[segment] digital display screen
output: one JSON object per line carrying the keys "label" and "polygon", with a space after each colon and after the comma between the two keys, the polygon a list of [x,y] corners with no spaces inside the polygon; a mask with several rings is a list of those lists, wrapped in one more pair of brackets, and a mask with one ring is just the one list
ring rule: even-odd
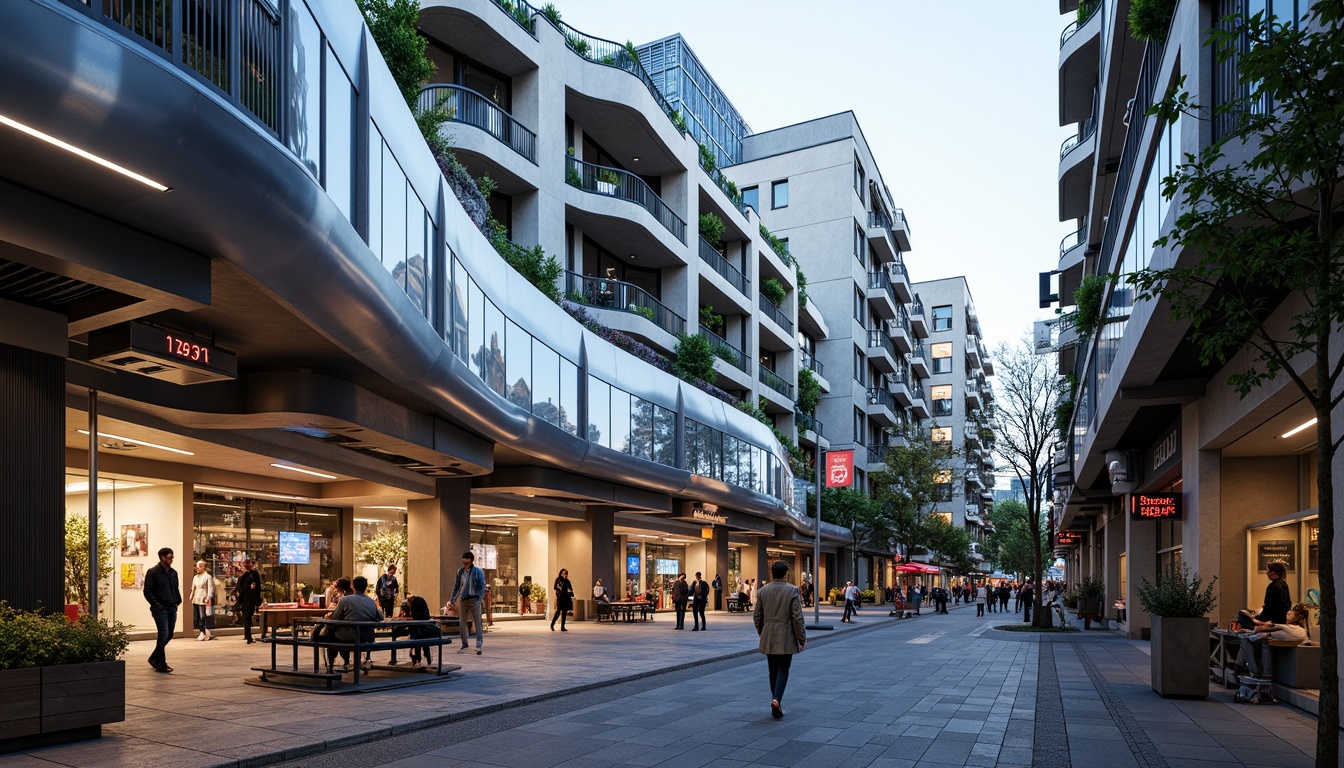
{"label": "digital display screen", "polygon": [[1177,494],[1133,494],[1131,504],[1131,520],[1177,520],[1182,519],[1181,495]]}
{"label": "digital display screen", "polygon": [[627,556],[627,574],[632,575],[638,575],[640,572],[640,560],[639,556]]}
{"label": "digital display screen", "polygon": [[310,563],[311,546],[309,533],[279,531],[278,537],[279,563],[286,565],[306,565]]}
{"label": "digital display screen", "polygon": [[675,576],[679,574],[679,561],[674,559],[657,559],[656,562],[657,575],[668,575]]}

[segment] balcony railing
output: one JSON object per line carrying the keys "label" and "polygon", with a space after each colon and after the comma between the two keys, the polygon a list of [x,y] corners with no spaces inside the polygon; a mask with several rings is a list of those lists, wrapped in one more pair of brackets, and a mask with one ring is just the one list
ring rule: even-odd
{"label": "balcony railing", "polygon": [[909,277],[907,269],[901,258],[897,258],[889,267],[892,281],[900,281],[909,282]]}
{"label": "balcony railing", "polygon": [[283,105],[290,103],[292,86],[287,77],[288,52],[285,48],[283,21],[273,2],[262,0],[148,0],[113,2],[106,0],[84,0],[86,11],[114,26],[123,27],[149,46],[165,54],[170,62],[183,69],[193,71],[223,91],[231,102],[241,106],[277,136],[281,133]]}
{"label": "balcony railing", "polygon": [[911,334],[911,329],[909,315],[904,305],[898,303],[896,306],[897,311],[896,316],[890,323],[890,331],[894,334],[897,329],[904,330],[907,335]]}
{"label": "balcony railing", "polygon": [[868,272],[868,282],[867,286],[870,290],[883,289],[888,295],[893,305],[900,306],[900,303],[896,297],[889,273],[884,270],[876,270],[878,271]]}
{"label": "balcony railing", "polygon": [[460,85],[450,84],[431,84],[421,88],[417,106],[422,112],[437,107],[447,109],[448,121],[474,126],[484,131],[532,163],[537,165],[536,150],[536,135],[482,94]]}
{"label": "balcony railing", "polygon": [[1087,118],[1082,124],[1077,134],[1067,139],[1062,143],[1060,151],[1060,159],[1061,161],[1077,146],[1091,138],[1095,131],[1096,124],[1095,115]]}
{"label": "balcony railing", "polygon": [[795,412],[795,419],[799,433],[800,432],[809,430],[815,432],[818,437],[824,437],[824,426],[822,422],[813,415],[804,414],[799,412]]}
{"label": "balcony railing", "polygon": [[[1107,274],[1112,268],[1117,257],[1115,250],[1118,235],[1126,226],[1124,207],[1129,198],[1129,186],[1140,150],[1140,144],[1147,122],[1151,119],[1147,112],[1151,106],[1161,63],[1165,49],[1164,42],[1150,41],[1146,47],[1130,112],[1131,118],[1127,130],[1107,215],[1098,265],[1098,274]],[[1080,355],[1078,361],[1080,372],[1086,356]]]}
{"label": "balcony railing", "polygon": [[869,349],[882,347],[894,359],[898,357],[894,346],[888,334],[884,329],[879,328],[877,329],[869,329],[868,334],[868,345]]}
{"label": "balcony railing", "polygon": [[790,400],[794,400],[793,391],[793,385],[780,376],[763,365],[758,365],[758,377],[759,381],[771,389],[783,395]]}
{"label": "balcony railing", "polygon": [[1070,250],[1085,243],[1087,227],[1085,222],[1084,225],[1074,232],[1067,235],[1061,240],[1059,252],[1061,258]]}
{"label": "balcony railing", "polygon": [[896,208],[892,210],[893,227],[897,224],[908,233],[912,233],[907,219],[902,208]]}
{"label": "balcony railing", "polygon": [[744,203],[740,190],[736,190],[735,185],[727,179],[719,168],[708,169],[702,164],[702,168],[716,185],[736,208],[745,216],[747,207]]}
{"label": "balcony railing", "polygon": [[699,237],[699,257],[708,264],[719,274],[745,296],[749,295],[750,282],[744,274],[722,256],[715,247],[702,237]]}
{"label": "balcony railing", "polygon": [[536,36],[536,17],[539,11],[524,0],[493,0],[497,7],[533,37]]}
{"label": "balcony railing", "polygon": [[924,316],[924,307],[922,300],[918,294],[915,294],[911,303],[909,313],[912,316]]}
{"label": "balcony railing", "polygon": [[714,349],[717,356],[744,372],[748,371],[747,360],[745,353],[703,325],[699,325],[699,334],[709,340]]}
{"label": "balcony railing", "polygon": [[[668,118],[681,133],[687,133],[683,123],[679,125],[673,118],[674,110],[632,50],[619,43],[583,33],[562,21],[553,21],[553,25],[564,35],[568,46],[573,52],[590,61],[623,70],[635,76],[641,81]],[[542,18],[546,18],[545,14],[541,13]]]}
{"label": "balcony railing", "polygon": [[566,156],[566,179],[569,184],[590,193],[623,199],[643,207],[682,243],[686,243],[686,224],[639,176],[623,170],[584,162],[571,156]]}
{"label": "balcony railing", "polygon": [[885,407],[895,413],[898,409],[894,396],[884,388],[872,388],[867,390],[867,398],[869,405]]}
{"label": "balcony railing", "polygon": [[869,228],[881,228],[887,231],[888,235],[892,234],[892,226],[890,218],[881,210],[871,210],[868,215],[868,220],[867,224]]}
{"label": "balcony railing", "polygon": [[1080,29],[1088,23],[1100,8],[1103,3],[1099,0],[1091,0],[1090,5],[1090,10],[1087,6],[1090,4],[1086,0],[1080,4],[1078,17],[1067,26],[1060,35],[1060,48],[1062,49],[1067,41]]}
{"label": "balcony railing", "polygon": [[643,289],[631,283],[600,277],[583,275],[567,271],[566,292],[581,296],[584,303],[597,308],[605,308],[640,315],[669,333],[677,335],[685,332],[686,326],[685,320]]}
{"label": "balcony railing", "polygon": [[758,303],[761,310],[766,316],[778,325],[787,333],[792,337],[793,331],[793,323],[778,306],[769,301],[764,295],[760,295]]}
{"label": "balcony railing", "polygon": [[911,376],[909,385],[911,392],[911,396],[912,400],[925,400],[925,388],[923,382],[917,377]]}
{"label": "balcony railing", "polygon": [[819,376],[823,378],[825,377],[823,364],[813,355],[805,351],[800,351],[800,357],[805,367],[811,370]]}

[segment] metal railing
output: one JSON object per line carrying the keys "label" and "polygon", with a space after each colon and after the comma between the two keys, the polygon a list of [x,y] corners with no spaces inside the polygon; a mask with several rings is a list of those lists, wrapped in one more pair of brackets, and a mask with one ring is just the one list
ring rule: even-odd
{"label": "metal railing", "polygon": [[890,235],[894,237],[892,233],[892,226],[890,218],[881,209],[877,210],[869,210],[867,225],[870,228],[882,228]]}
{"label": "metal railing", "polygon": [[742,194],[723,174],[720,168],[705,168],[702,162],[701,167],[715,184],[724,194],[732,204],[736,208],[745,216],[748,207],[744,204]]}
{"label": "metal railing", "polygon": [[885,463],[885,456],[887,449],[891,446],[879,443],[877,444],[868,444],[866,447],[869,465]]}
{"label": "metal railing", "polygon": [[1139,153],[1139,144],[1151,118],[1147,113],[1151,106],[1160,64],[1165,50],[1165,44],[1161,41],[1150,41],[1146,48],[1137,83],[1130,119],[1112,192],[1098,265],[1098,274],[1108,274],[1114,262],[1114,247],[1119,233],[1125,229],[1126,221],[1123,211],[1128,198],[1129,185]]}
{"label": "metal railing", "polygon": [[908,233],[912,233],[905,214],[902,208],[896,208],[892,210],[893,227],[897,224]]}
{"label": "metal railing", "polygon": [[894,396],[884,388],[871,388],[867,390],[867,400],[869,405],[886,407],[894,413],[898,410]]}
{"label": "metal railing", "polygon": [[877,329],[869,329],[868,334],[868,346],[870,349],[879,347],[885,349],[894,360],[898,357],[894,346],[889,336],[884,329]]}
{"label": "metal railing", "polygon": [[913,343],[912,350],[908,356],[911,361],[919,360],[927,367],[928,363],[925,354],[925,346],[922,339],[916,339]]}
{"label": "metal railing", "polygon": [[793,323],[778,306],[769,301],[764,295],[760,295],[758,303],[761,310],[766,316],[778,325],[792,337],[793,332]]}
{"label": "metal railing", "polygon": [[809,430],[815,432],[818,437],[824,437],[823,427],[823,423],[813,415],[804,414],[799,412],[795,412],[795,419],[799,433],[800,432]]}
{"label": "metal railing", "polygon": [[684,333],[686,328],[686,320],[666,306],[642,288],[634,284],[602,277],[588,276],[566,271],[566,293],[580,295],[584,303],[594,307],[621,311],[642,316],[673,335]]}
{"label": "metal railing", "polygon": [[566,155],[566,179],[569,184],[590,193],[623,199],[643,207],[682,243],[686,243],[686,224],[640,177],[627,171],[585,162]]}
{"label": "metal railing", "polygon": [[890,325],[889,330],[893,335],[897,329],[902,330],[908,335],[911,335],[911,329],[909,315],[904,305],[898,303],[896,306],[897,311],[896,316],[893,320],[889,321]]}
{"label": "metal railing", "polygon": [[901,361],[896,367],[895,371],[885,375],[885,379],[889,386],[893,385],[908,386],[912,378],[908,365]]}
{"label": "metal railing", "polygon": [[900,280],[909,283],[909,278],[908,271],[901,258],[897,258],[889,267],[891,274],[891,279],[894,281]]}
{"label": "metal railing", "polygon": [[564,22],[548,18],[544,12],[539,12],[540,16],[555,26],[565,38],[568,46],[573,52],[590,61],[623,70],[635,76],[643,83],[650,94],[676,129],[683,134],[687,133],[684,123],[680,124],[673,118],[674,110],[639,60],[636,52],[619,43],[583,33]]}
{"label": "metal railing", "polygon": [[536,134],[530,130],[482,94],[463,86],[452,84],[430,84],[421,88],[417,105],[418,109],[423,112],[437,107],[447,109],[448,121],[474,126],[482,130],[529,161],[536,165]]}
{"label": "metal railing", "polygon": [[536,16],[540,13],[538,9],[523,0],[492,0],[501,10],[517,24],[535,38],[536,34]]}
{"label": "metal railing", "polygon": [[916,400],[923,401],[925,398],[925,388],[923,382],[917,377],[912,376],[909,384],[912,400]]}
{"label": "metal railing", "polygon": [[771,389],[783,395],[792,401],[794,399],[793,390],[793,385],[773,371],[762,365],[758,365],[758,377],[759,381]]}
{"label": "metal railing", "polygon": [[704,237],[699,237],[699,257],[708,264],[719,274],[745,296],[749,296],[749,290],[750,282],[741,271],[733,265],[711,244]]}
{"label": "metal railing", "polygon": [[1078,132],[1073,136],[1068,138],[1062,143],[1060,151],[1060,160],[1062,161],[1074,148],[1090,139],[1095,134],[1096,121],[1095,114],[1086,119],[1082,124]]}
{"label": "metal railing", "polygon": [[[168,60],[178,67],[195,73],[216,87],[278,136],[282,131],[282,105],[288,103],[290,85],[286,77],[287,53],[284,49],[283,19],[272,3],[262,0],[84,0],[87,12],[115,27],[123,28],[148,45],[167,54]],[[321,120],[319,115],[309,115],[311,121]]]}
{"label": "metal railing", "polygon": [[703,325],[699,325],[699,334],[707,339],[714,348],[717,356],[744,372],[748,372],[747,359],[745,353]]}
{"label": "metal railing", "polygon": [[868,278],[867,287],[871,290],[881,289],[885,291],[889,297],[893,305],[900,306],[900,304],[896,297],[894,289],[891,282],[890,273],[885,270],[876,270],[878,271],[868,272]]}
{"label": "metal railing", "polygon": [[823,364],[813,355],[805,351],[800,351],[800,358],[804,366],[823,378],[825,377]]}
{"label": "metal railing", "polygon": [[1070,250],[1085,243],[1087,232],[1087,224],[1085,220],[1083,225],[1076,231],[1067,235],[1061,240],[1059,252],[1061,258]]}
{"label": "metal railing", "polygon": [[1087,2],[1080,4],[1079,18],[1077,18],[1068,25],[1061,33],[1059,46],[1062,49],[1067,41],[1080,29],[1088,23],[1097,13],[1100,8],[1103,4],[1100,0],[1092,0],[1090,11],[1087,7]]}
{"label": "metal railing", "polygon": [[911,317],[918,316],[922,318],[924,314],[924,306],[919,295],[915,294],[911,303],[909,313]]}

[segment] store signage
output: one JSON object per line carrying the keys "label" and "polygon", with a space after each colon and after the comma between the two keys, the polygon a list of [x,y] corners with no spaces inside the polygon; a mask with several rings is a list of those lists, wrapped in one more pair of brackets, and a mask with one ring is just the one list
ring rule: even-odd
{"label": "store signage", "polygon": [[1132,494],[1131,499],[1131,520],[1182,520],[1182,499],[1180,494]]}
{"label": "store signage", "polygon": [[1148,473],[1148,481],[1155,481],[1168,471],[1180,463],[1181,455],[1180,426],[1178,420],[1162,432],[1162,437],[1145,452],[1145,468]]}
{"label": "store signage", "polygon": [[1319,546],[1318,542],[1319,532],[1319,525],[1313,523],[1308,526],[1308,566],[1310,572],[1318,572],[1319,568],[1318,557],[1319,559]]}
{"label": "store signage", "polygon": [[627,556],[627,575],[638,575],[640,572],[640,560],[639,556]]}
{"label": "store signage", "polygon": [[853,451],[848,449],[843,451],[831,451],[826,454],[826,487],[848,487],[852,484],[853,474]]}
{"label": "store signage", "polygon": [[1264,572],[1270,563],[1277,561],[1285,563],[1287,571],[1292,572],[1296,570],[1297,541],[1292,539],[1285,539],[1281,540],[1263,540],[1257,543],[1257,550],[1258,570]]}
{"label": "store signage", "polygon": [[498,568],[498,549],[497,545],[489,544],[470,543],[470,548],[474,556],[475,565],[485,570],[493,570]]}
{"label": "store signage", "polygon": [[1068,546],[1080,543],[1082,540],[1082,533],[1075,531],[1059,531],[1057,534],[1057,544],[1061,546]]}
{"label": "store signage", "polygon": [[90,362],[182,385],[237,379],[237,358],[235,354],[190,335],[158,328],[139,322],[127,322],[90,335],[87,351]]}
{"label": "store signage", "polygon": [[717,505],[705,504],[693,508],[691,513],[692,519],[719,525],[727,524],[728,520],[727,516],[719,513]]}

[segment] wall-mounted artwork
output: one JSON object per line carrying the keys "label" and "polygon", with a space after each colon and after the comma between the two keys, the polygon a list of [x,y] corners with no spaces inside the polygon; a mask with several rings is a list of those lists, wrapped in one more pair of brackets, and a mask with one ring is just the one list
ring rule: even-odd
{"label": "wall-mounted artwork", "polygon": [[144,565],[139,563],[122,563],[120,567],[120,586],[124,589],[143,589],[144,583]]}
{"label": "wall-mounted artwork", "polygon": [[147,557],[149,552],[148,533],[148,524],[143,524],[121,524],[120,553],[122,557]]}

